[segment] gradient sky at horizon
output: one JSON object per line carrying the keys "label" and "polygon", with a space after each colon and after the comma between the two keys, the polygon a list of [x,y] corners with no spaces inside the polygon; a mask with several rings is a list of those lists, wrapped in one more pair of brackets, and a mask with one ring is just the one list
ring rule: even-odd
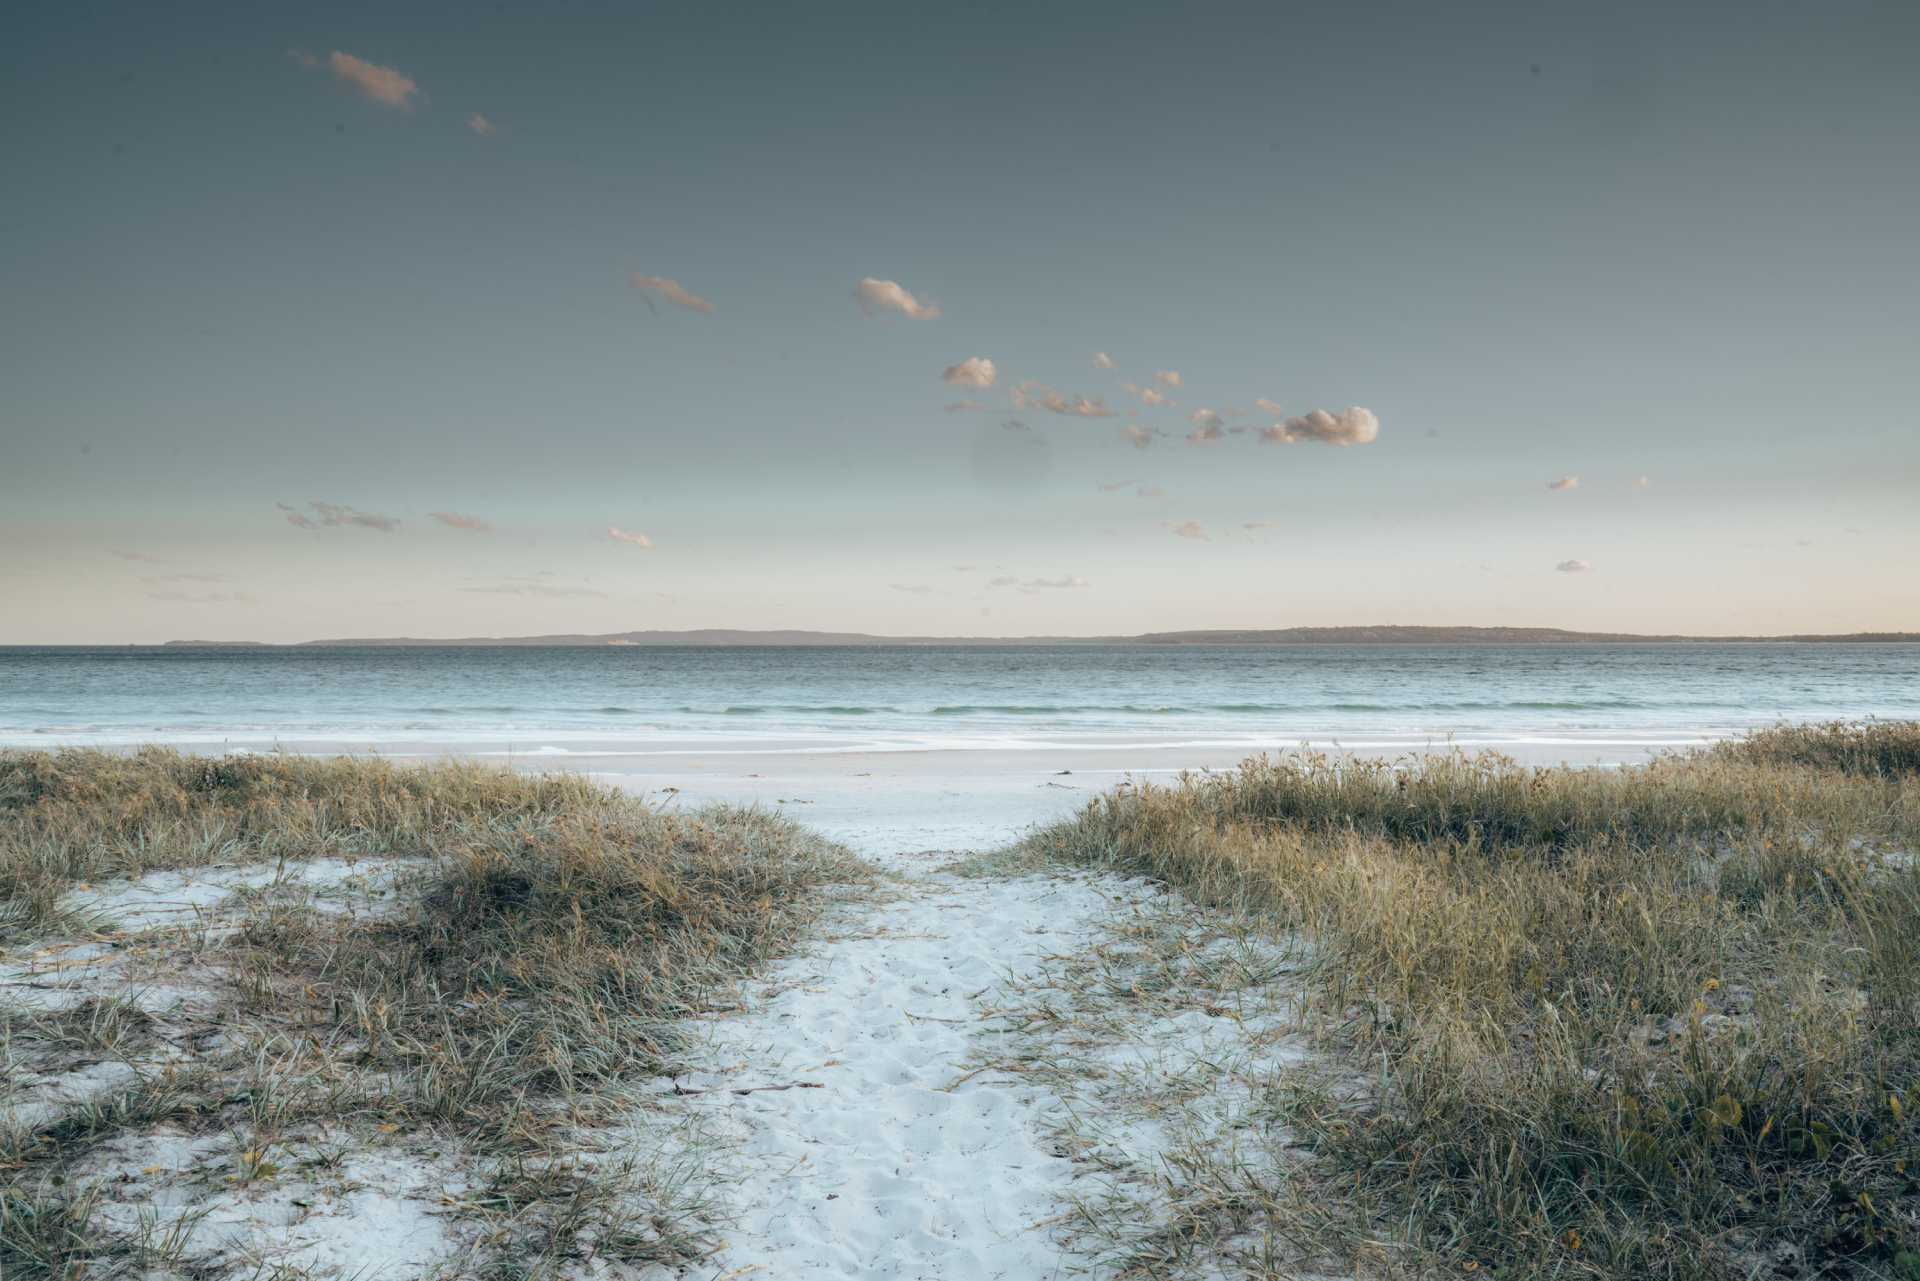
{"label": "gradient sky at horizon", "polygon": [[[0,466],[0,643],[510,634],[715,626],[998,635],[1392,622],[1733,633],[1920,629],[1920,245],[1920,7],[1839,4],[700,6],[552,5],[527,13],[449,5],[42,6],[1,17]],[[1357,405],[1379,419],[1370,444],[1264,443],[1275,422]],[[894,280],[940,314],[918,318],[855,301],[861,279]],[[995,362],[992,388],[946,385],[942,371],[976,355]],[[1108,418],[1050,412],[1043,389],[1104,402]],[[629,282],[672,279],[710,313]]]}

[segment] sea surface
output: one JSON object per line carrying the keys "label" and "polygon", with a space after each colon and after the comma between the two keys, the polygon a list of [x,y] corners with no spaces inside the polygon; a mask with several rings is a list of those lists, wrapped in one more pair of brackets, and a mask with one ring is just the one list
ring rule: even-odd
{"label": "sea surface", "polygon": [[329,749],[359,745],[401,755],[459,750],[482,755],[801,753],[1055,749],[1080,746],[1259,750],[1304,745],[1378,751],[1440,747],[1684,747],[1778,721],[1920,717],[1920,644],[1690,644],[1613,646],[963,647],[787,648],[602,647],[194,649],[138,648],[0,648],[0,743],[15,746],[163,742],[198,747]]}

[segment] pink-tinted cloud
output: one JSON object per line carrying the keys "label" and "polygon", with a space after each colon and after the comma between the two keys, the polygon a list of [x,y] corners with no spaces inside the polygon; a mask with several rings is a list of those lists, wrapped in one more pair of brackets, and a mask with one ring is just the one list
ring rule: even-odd
{"label": "pink-tinted cloud", "polygon": [[[402,110],[411,109],[415,97],[425,98],[415,80],[396,69],[373,63],[337,50],[328,55],[324,65],[338,79],[350,85],[367,98],[382,105]],[[322,63],[311,55],[297,52],[292,56],[304,66],[316,67]]]}
{"label": "pink-tinted cloud", "polygon": [[1036,382],[1027,381],[1012,389],[1011,397],[1016,408],[1040,408],[1059,415],[1093,418],[1112,417],[1114,411],[1107,407],[1101,397],[1069,397]]}
{"label": "pink-tinted cloud", "polygon": [[630,276],[630,286],[642,291],[649,301],[655,296],[672,304],[704,314],[711,314],[716,310],[713,303],[688,291],[673,279],[636,273]]}
{"label": "pink-tinted cloud", "polygon": [[1188,418],[1194,425],[1194,430],[1185,437],[1191,445],[1209,445],[1217,442],[1224,438],[1225,424],[1220,415],[1209,409],[1202,408],[1194,411]]}
{"label": "pink-tinted cloud", "polygon": [[995,364],[991,359],[975,356],[948,367],[943,371],[943,381],[950,385],[985,389],[993,386],[997,376]]}
{"label": "pink-tinted cloud", "polygon": [[1360,407],[1350,407],[1337,413],[1321,410],[1314,410],[1305,415],[1288,419],[1264,429],[1261,434],[1264,441],[1274,444],[1288,444],[1304,441],[1314,441],[1343,447],[1371,443],[1378,437],[1379,421],[1372,412]]}
{"label": "pink-tinted cloud", "polygon": [[611,540],[649,550],[653,549],[654,544],[648,535],[638,532],[628,531],[615,526],[608,526],[605,536]]}
{"label": "pink-tinted cloud", "polygon": [[1546,483],[1546,488],[1550,491],[1560,492],[1575,489],[1580,485],[1580,476],[1568,474],[1561,476]]}
{"label": "pink-tinted cloud", "polygon": [[310,516],[285,503],[276,503],[277,508],[283,512],[288,522],[300,528],[312,530],[324,527],[360,527],[387,533],[395,532],[402,523],[397,519],[377,513],[359,511],[349,506],[315,500],[308,503],[306,508],[314,514]]}
{"label": "pink-tinted cloud", "polygon": [[484,137],[493,135],[496,131],[496,126],[483,114],[477,112],[469,115],[466,121],[467,128],[477,135]]}
{"label": "pink-tinted cloud", "polygon": [[1143,404],[1152,407],[1170,406],[1176,403],[1159,390],[1149,387],[1144,387],[1130,383],[1122,383],[1122,390],[1139,398]]}
{"label": "pink-tinted cloud", "polygon": [[1168,525],[1174,536],[1193,540],[1208,541],[1208,535],[1203,526],[1196,521],[1188,520]]}
{"label": "pink-tinted cloud", "polygon": [[895,311],[913,319],[930,319],[940,317],[940,307],[931,303],[923,303],[897,282],[868,277],[863,279],[855,286],[854,295],[864,311],[870,314],[877,310]]}
{"label": "pink-tinted cloud", "polygon": [[450,511],[437,511],[428,513],[430,517],[442,524],[454,528],[478,532],[491,532],[493,528],[490,523],[479,517]]}
{"label": "pink-tinted cloud", "polygon": [[1136,424],[1130,424],[1123,429],[1122,435],[1135,449],[1147,449],[1159,433],[1149,428]]}
{"label": "pink-tinted cloud", "polygon": [[1092,359],[1093,367],[1103,370],[1112,370],[1116,364],[1108,353],[1101,351],[1095,353]]}
{"label": "pink-tinted cloud", "polygon": [[1180,388],[1183,384],[1182,376],[1178,371],[1170,370],[1165,370],[1154,373],[1155,380],[1169,387]]}

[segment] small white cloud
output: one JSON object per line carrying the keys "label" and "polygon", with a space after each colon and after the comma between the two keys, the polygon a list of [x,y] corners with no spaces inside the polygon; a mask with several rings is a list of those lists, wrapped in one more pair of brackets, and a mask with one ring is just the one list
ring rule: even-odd
{"label": "small white cloud", "polygon": [[1567,573],[1583,573],[1592,571],[1593,567],[1588,561],[1577,559],[1568,559],[1557,563],[1555,568],[1558,572]]}
{"label": "small white cloud", "polygon": [[1567,474],[1547,482],[1546,488],[1551,491],[1567,491],[1577,488],[1580,483],[1580,479],[1577,475]]}
{"label": "small white cloud", "polygon": [[1122,386],[1123,391],[1136,396],[1146,405],[1156,407],[1173,405],[1175,402],[1158,390],[1125,382]]}
{"label": "small white cloud", "polygon": [[1135,424],[1130,424],[1123,429],[1122,435],[1135,449],[1145,449],[1150,446],[1158,433],[1151,429]]}
{"label": "small white cloud", "polygon": [[678,306],[705,314],[711,314],[716,310],[713,303],[686,290],[677,281],[667,278],[634,273],[630,277],[630,285],[647,296],[650,305],[654,296]]}
{"label": "small white cloud", "polygon": [[1040,408],[1059,415],[1095,418],[1112,417],[1114,411],[1107,407],[1102,398],[1081,396],[1069,397],[1036,382],[1029,381],[1020,384],[1011,391],[1012,399],[1016,408]]}
{"label": "small white cloud", "polygon": [[1290,418],[1262,430],[1261,436],[1266,443],[1289,444],[1301,441],[1316,441],[1343,447],[1370,443],[1378,437],[1379,421],[1371,411],[1358,407],[1351,407],[1336,414],[1323,410],[1314,410],[1303,416]]}
{"label": "small white cloud", "polygon": [[930,319],[939,317],[941,313],[937,305],[921,302],[897,282],[869,277],[860,280],[853,293],[863,310],[870,314],[876,310],[893,310],[913,319]]}
{"label": "small white cloud", "polygon": [[466,121],[466,126],[475,134],[484,137],[493,135],[496,131],[496,126],[483,114],[477,112],[470,115]]}
{"label": "small white cloud", "polygon": [[[393,68],[382,66],[336,50],[328,56],[325,65],[335,77],[351,85],[369,99],[383,105],[403,110],[410,109],[415,95],[423,97],[416,82],[412,78]],[[310,55],[295,53],[294,58],[306,66],[319,66],[319,61]]]}
{"label": "small white cloud", "polygon": [[1155,380],[1166,386],[1179,389],[1183,384],[1182,376],[1178,371],[1170,370],[1164,370],[1154,373]]}
{"label": "small white cloud", "polygon": [[493,528],[490,523],[481,518],[463,513],[444,511],[428,512],[430,517],[442,524],[454,528],[480,532],[491,532]]}
{"label": "small white cloud", "polygon": [[997,375],[995,364],[991,359],[975,356],[945,368],[942,380],[949,385],[962,386],[984,389],[994,386]]}
{"label": "small white cloud", "polygon": [[1255,400],[1255,406],[1262,413],[1275,417],[1284,417],[1285,410],[1279,403],[1267,398],[1262,397]]}
{"label": "small white cloud", "polygon": [[1188,520],[1169,525],[1170,530],[1178,537],[1195,540],[1208,541],[1208,536],[1203,526],[1192,520]]}
{"label": "small white cloud", "polygon": [[1632,483],[1634,488],[1639,489],[1644,489],[1650,487],[1651,483],[1650,476],[1642,475],[1635,478]]}
{"label": "small white cloud", "polygon": [[1116,364],[1108,353],[1101,351],[1094,354],[1092,361],[1095,368],[1105,370],[1112,370]]}
{"label": "small white cloud", "polygon": [[647,534],[624,530],[616,526],[609,526],[606,531],[606,536],[611,540],[651,550],[654,546],[653,542]]}

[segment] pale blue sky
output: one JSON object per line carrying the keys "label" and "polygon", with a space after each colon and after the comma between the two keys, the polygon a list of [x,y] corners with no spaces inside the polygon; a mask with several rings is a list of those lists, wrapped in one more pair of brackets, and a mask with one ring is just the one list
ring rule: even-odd
{"label": "pale blue sky", "polygon": [[[523,17],[451,5],[195,8],[81,4],[0,18],[0,162],[11,177],[0,216],[0,643],[764,626],[1000,634],[1364,622],[1503,623],[1718,632],[1920,627],[1919,393],[1920,9],[1844,4],[1546,5],[553,6]],[[1279,418],[1356,405],[1379,418],[1371,444],[1259,443]],[[863,314],[853,289],[866,276],[896,281],[941,315]],[[1008,403],[1026,379],[1118,411],[1093,420]],[[630,275],[672,278],[714,311],[649,303]],[[944,386],[942,369],[975,355],[997,366],[987,391]],[[1189,415],[1205,406],[1252,430],[1196,447]],[[323,523],[316,500],[398,520],[394,531]],[[1160,387],[1177,405],[1146,408],[1122,384]],[[432,511],[477,515],[491,531],[448,528]],[[1142,450],[1122,438],[1129,421],[1165,432]]]}

